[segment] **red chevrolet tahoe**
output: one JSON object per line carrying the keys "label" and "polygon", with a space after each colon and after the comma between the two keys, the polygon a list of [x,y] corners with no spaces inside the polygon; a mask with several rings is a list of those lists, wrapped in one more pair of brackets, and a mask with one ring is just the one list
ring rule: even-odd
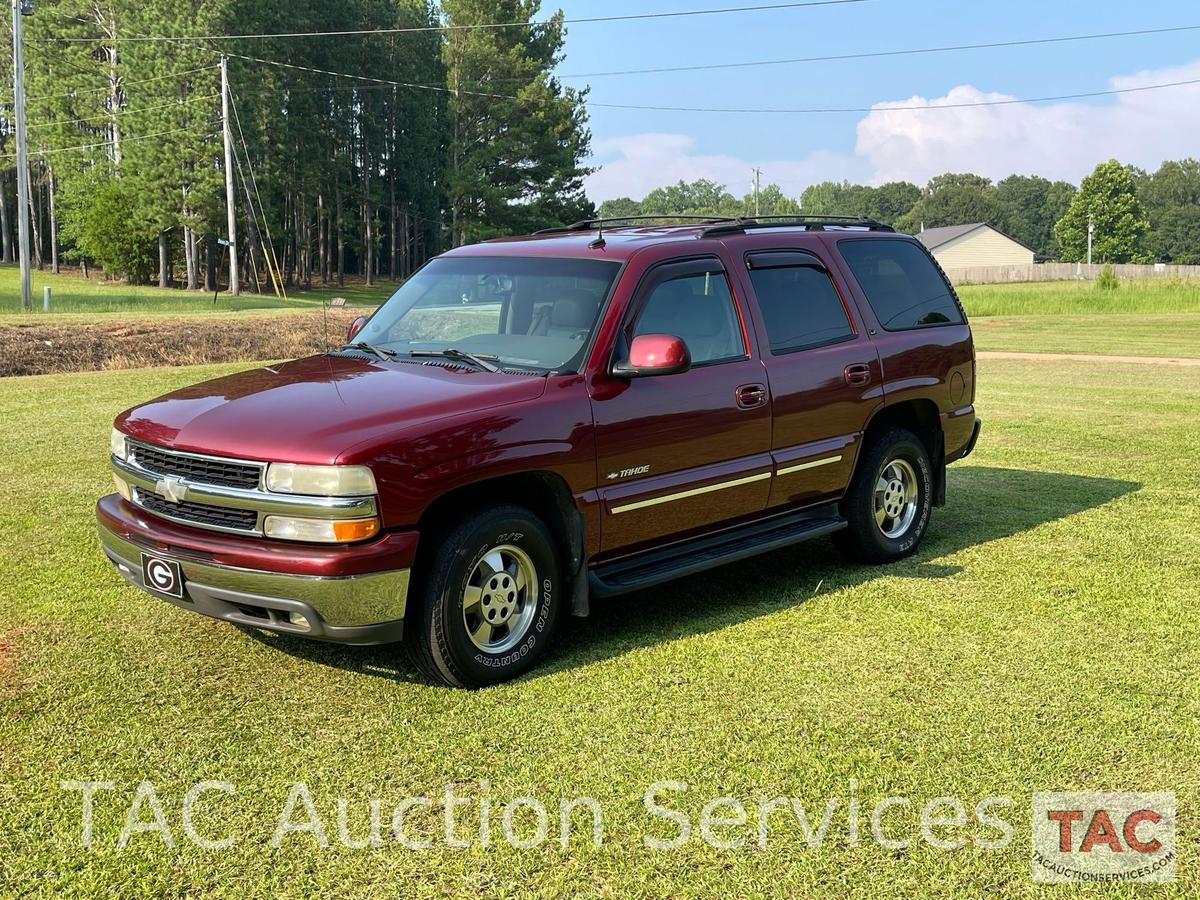
{"label": "red chevrolet tahoe", "polygon": [[793,217],[660,222],[600,221],[455,249],[430,261],[369,318],[356,321],[341,350],[208,381],[130,409],[116,418],[110,449],[117,491],[97,503],[103,550],[126,580],[179,607],[245,626],[349,644],[404,642],[417,668],[450,686],[480,686],[521,674],[542,657],[563,614],[587,615],[590,598],[621,594],[825,534],[854,559],[883,564],[915,552],[934,507],[945,503],[945,465],[971,453],[977,437],[973,336],[951,284],[919,242],[868,220]]}

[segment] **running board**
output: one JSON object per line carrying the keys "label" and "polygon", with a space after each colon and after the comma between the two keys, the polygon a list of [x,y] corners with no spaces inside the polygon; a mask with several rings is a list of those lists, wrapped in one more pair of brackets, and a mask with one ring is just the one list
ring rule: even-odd
{"label": "running board", "polygon": [[665,582],[835,532],[847,527],[847,522],[838,512],[836,503],[743,526],[714,535],[694,539],[666,549],[650,551],[596,567],[589,572],[590,595],[603,598],[651,587]]}

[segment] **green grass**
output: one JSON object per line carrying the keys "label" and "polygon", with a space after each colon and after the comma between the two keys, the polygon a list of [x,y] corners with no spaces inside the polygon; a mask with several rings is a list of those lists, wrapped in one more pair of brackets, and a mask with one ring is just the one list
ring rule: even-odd
{"label": "green grass", "polygon": [[1169,356],[1200,357],[1200,280],[1163,279],[1159,280],[1123,281],[1116,291],[1102,291],[1090,282],[1058,282],[963,286],[957,288],[970,319],[979,350],[996,350],[1164,357]]}
{"label": "green grass", "polygon": [[[271,292],[261,295],[247,293],[235,298],[223,293],[214,301],[213,293],[103,282],[97,276],[87,279],[77,275],[53,275],[46,271],[32,272],[34,315],[43,316],[43,286],[50,285],[52,293],[51,312],[59,313],[195,314],[216,311],[287,308],[311,308],[335,297],[346,297],[350,306],[374,306],[386,299],[395,289],[395,283],[381,282],[370,288],[357,282],[341,288],[318,288],[290,293],[286,301],[275,297]],[[22,315],[18,268],[4,264],[0,269],[0,315]]]}
{"label": "green grass", "polygon": [[1042,315],[971,317],[971,324],[977,349],[1159,357],[1200,357],[1200,312],[1126,315]]}
{"label": "green grass", "polygon": [[1165,279],[1121,280],[1118,290],[1099,290],[1093,282],[1045,282],[958,286],[957,290],[969,315],[973,318],[988,316],[1115,314],[1149,314],[1183,312],[1200,312],[1200,279]]}
{"label": "green grass", "polygon": [[[937,511],[920,554],[888,569],[844,565],[819,541],[597,606],[591,619],[568,622],[548,663],[524,680],[471,694],[420,682],[392,648],[348,649],[252,635],[171,607],[125,586],[99,554],[90,504],[110,488],[105,445],[112,414],[137,400],[233,367],[12,378],[0,384],[4,472],[0,494],[0,895],[455,896],[959,896],[1061,894],[1033,889],[1029,869],[1029,793],[1036,790],[1174,790],[1179,801],[1179,894],[1200,892],[1200,754],[1200,633],[1195,611],[1200,562],[1192,461],[1200,454],[1200,370],[1088,363],[981,360],[978,407],[987,424],[975,455],[949,472],[949,507]],[[843,806],[836,813],[824,848],[809,848],[795,822],[772,818],[769,844],[749,847],[715,850],[696,836],[677,851],[647,850],[642,836],[673,837],[675,826],[649,815],[640,799],[649,785],[666,778],[690,785],[672,804],[695,823],[707,798],[796,796],[819,819],[824,798],[857,796],[867,810],[882,796],[962,798],[1012,797],[1013,843],[1005,849],[881,851],[868,836],[852,847]],[[500,806],[522,794],[537,797],[556,815],[559,798],[593,796],[604,808],[604,844],[594,850],[579,827],[570,846],[515,850],[501,839]],[[336,838],[336,800],[348,799],[352,833],[363,835],[369,798],[384,800],[384,821],[401,798],[424,795],[439,802],[433,813],[410,815],[412,836],[433,838],[432,849],[346,849]],[[481,778],[490,781],[492,844],[458,851],[445,845],[437,818],[445,785],[479,800]],[[307,782],[335,846],[322,851],[304,834],[268,847],[292,781]],[[154,834],[135,835],[123,851],[114,846],[138,781],[153,781],[180,844],[168,851]],[[183,838],[179,808],[184,791],[202,778],[235,783],[236,796],[206,795],[196,821],[211,836],[242,835],[228,850],[201,850]],[[94,850],[79,847],[80,799],[58,788],[62,779],[108,779],[118,787],[97,799]],[[892,833],[916,836],[915,816],[893,811]],[[480,814],[474,805],[461,811],[464,836]]]}

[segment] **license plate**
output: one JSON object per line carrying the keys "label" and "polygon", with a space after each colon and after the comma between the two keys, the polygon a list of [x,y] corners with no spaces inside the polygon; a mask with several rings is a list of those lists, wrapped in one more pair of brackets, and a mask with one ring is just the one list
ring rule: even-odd
{"label": "license plate", "polygon": [[148,554],[141,553],[141,563],[143,582],[148,589],[170,596],[182,599],[183,595],[183,580],[179,564],[175,561]]}

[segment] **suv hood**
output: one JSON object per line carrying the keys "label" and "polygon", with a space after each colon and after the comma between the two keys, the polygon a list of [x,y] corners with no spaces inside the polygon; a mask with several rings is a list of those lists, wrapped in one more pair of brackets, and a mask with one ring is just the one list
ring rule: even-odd
{"label": "suv hood", "polygon": [[538,398],[545,391],[546,379],[539,375],[490,373],[454,366],[370,361],[355,357],[317,356],[218,378],[176,391],[122,413],[116,426],[135,439],[181,450],[252,459],[322,464],[336,462],[339,455],[365,441],[406,432],[409,437],[419,434],[421,424]]}

